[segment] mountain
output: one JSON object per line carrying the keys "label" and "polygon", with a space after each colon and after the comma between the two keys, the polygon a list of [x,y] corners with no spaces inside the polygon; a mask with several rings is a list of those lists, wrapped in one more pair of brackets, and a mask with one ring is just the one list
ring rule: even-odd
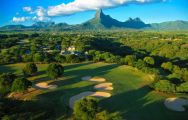
{"label": "mountain", "polygon": [[172,21],[159,23],[155,23],[151,24],[151,29],[156,30],[168,30],[166,31],[171,30],[175,30],[173,31],[182,30],[188,30],[188,21],[183,21],[180,20],[176,21]]}
{"label": "mountain", "polygon": [[146,24],[143,22],[138,18],[133,19],[131,18],[128,20],[124,22],[121,22],[117,20],[112,18],[111,16],[107,15],[105,15],[101,9],[97,11],[94,18],[82,24],[82,28],[91,29],[98,29],[96,28],[104,29],[119,28],[126,28],[139,29],[148,27],[151,25]]}
{"label": "mountain", "polygon": [[52,27],[56,24],[53,22],[38,22],[34,23],[31,27],[36,28],[41,28]]}
{"label": "mountain", "polygon": [[81,24],[75,25],[69,25],[66,23],[60,23],[56,24],[53,22],[37,22],[30,26],[18,25],[9,25],[1,27],[0,28],[1,31],[14,30],[29,30],[34,31],[38,30],[43,31],[71,31],[82,30],[80,31],[89,30],[98,30],[103,29],[101,30],[116,29],[126,29],[153,30],[158,30],[156,31],[163,30],[169,31],[182,30],[188,30],[188,21],[172,21],[160,23],[145,24],[140,18],[133,18],[135,19],[130,18],[124,22],[119,21],[115,19],[108,15],[105,15],[101,9],[99,11],[98,9],[94,17],[94,18],[91,19]]}
{"label": "mountain", "polygon": [[10,30],[8,29],[14,30],[19,29],[23,29],[28,28],[26,26],[22,25],[5,25],[7,26],[0,27],[0,29],[5,30]]}

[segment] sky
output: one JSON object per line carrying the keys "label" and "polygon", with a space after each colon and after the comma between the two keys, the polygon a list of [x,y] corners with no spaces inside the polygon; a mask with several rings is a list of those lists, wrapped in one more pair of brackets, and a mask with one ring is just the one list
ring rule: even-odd
{"label": "sky", "polygon": [[158,23],[168,21],[183,20],[188,21],[188,0],[0,0],[0,26],[12,24],[16,24],[31,25],[36,22],[41,21],[45,22],[50,21],[57,23],[65,22],[69,24],[79,24],[84,22],[94,17],[95,12],[99,9],[103,9],[103,12],[120,21],[125,21],[130,17],[134,18],[138,17],[142,20],[147,23]]}

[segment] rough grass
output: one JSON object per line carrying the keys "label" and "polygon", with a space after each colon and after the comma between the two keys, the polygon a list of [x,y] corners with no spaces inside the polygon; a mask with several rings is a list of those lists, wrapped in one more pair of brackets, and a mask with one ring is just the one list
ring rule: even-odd
{"label": "rough grass", "polygon": [[[37,109],[45,108],[46,111],[42,111],[49,116],[48,117],[52,119],[63,118],[63,113],[71,113],[71,111],[63,109],[68,106],[70,97],[85,91],[97,91],[93,88],[95,83],[80,80],[84,76],[97,76],[106,78],[108,82],[112,82],[114,89],[111,93],[112,93],[112,97],[110,98],[100,100],[100,105],[112,112],[119,111],[125,119],[132,120],[180,120],[187,120],[188,116],[188,112],[174,112],[166,109],[163,103],[166,97],[171,97],[176,95],[169,95],[162,93],[158,93],[151,90],[147,85],[152,82],[152,76],[141,72],[131,67],[127,66],[120,66],[115,64],[97,63],[82,63],[80,64],[65,64],[65,72],[64,76],[55,81],[50,79],[46,74],[45,71],[48,65],[49,64],[38,64],[39,71],[34,77],[27,78],[35,83],[42,82],[47,82],[59,85],[58,89],[54,90],[49,90],[43,91],[39,90],[33,91],[22,96],[21,99],[26,100],[31,100],[35,102],[31,103],[22,105],[22,110],[29,106],[31,110],[34,109],[36,113]],[[22,69],[25,64],[21,62],[20,64],[2,65],[0,67],[0,72],[14,72],[18,74],[22,74]],[[188,97],[184,95],[180,96]],[[55,112],[52,114],[51,112]]]}

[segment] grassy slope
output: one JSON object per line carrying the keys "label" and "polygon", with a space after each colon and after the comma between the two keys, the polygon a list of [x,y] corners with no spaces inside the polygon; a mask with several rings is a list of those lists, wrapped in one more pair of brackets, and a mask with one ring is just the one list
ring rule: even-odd
{"label": "grassy slope", "polygon": [[[39,71],[37,76],[28,78],[34,82],[44,81],[48,81],[59,85],[58,90],[40,91],[40,90],[32,92],[23,96],[23,99],[36,99],[36,101],[29,106],[35,107],[35,109],[39,109],[43,106],[46,110],[47,114],[50,113],[48,109],[52,110],[55,114],[51,114],[47,117],[53,117],[58,118],[62,116],[64,104],[67,103],[70,97],[77,94],[81,92],[92,90],[94,91],[93,87],[93,83],[88,82],[84,82],[80,80],[81,77],[86,75],[99,76],[107,78],[107,80],[112,82],[114,85],[113,96],[108,99],[104,99],[101,101],[101,105],[111,111],[120,111],[124,117],[130,120],[152,120],[150,119],[157,120],[177,120],[181,117],[181,120],[188,118],[188,112],[179,113],[170,111],[165,108],[163,104],[165,97],[169,97],[169,95],[153,92],[149,89],[146,85],[152,82],[150,75],[147,75],[130,67],[126,66],[119,66],[115,64],[94,63],[84,63],[80,64],[65,65],[65,75],[57,81],[52,81],[46,76],[45,71],[47,64],[38,64]],[[18,74],[21,73],[21,69],[25,64],[11,64],[13,65],[0,66],[0,72],[10,72],[8,71],[14,72]],[[42,113],[38,113],[38,116],[40,116]]]}

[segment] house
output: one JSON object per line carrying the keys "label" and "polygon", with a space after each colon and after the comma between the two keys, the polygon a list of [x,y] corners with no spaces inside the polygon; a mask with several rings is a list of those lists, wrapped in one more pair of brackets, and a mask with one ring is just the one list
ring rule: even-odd
{"label": "house", "polygon": [[69,46],[67,50],[71,52],[77,51],[75,50],[77,49],[73,46],[70,46],[70,48]]}

